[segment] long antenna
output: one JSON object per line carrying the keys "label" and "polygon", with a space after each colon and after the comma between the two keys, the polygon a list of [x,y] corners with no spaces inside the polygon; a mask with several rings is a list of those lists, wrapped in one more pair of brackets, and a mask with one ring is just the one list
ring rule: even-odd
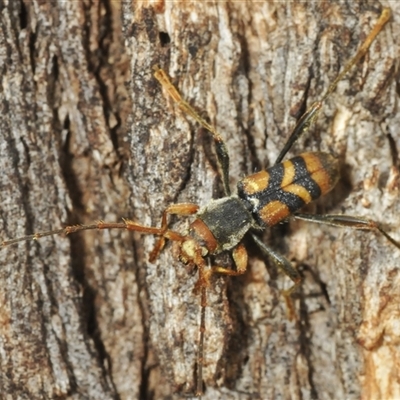
{"label": "long antenna", "polygon": [[325,93],[320,100],[315,102],[311,106],[302,116],[297,123],[294,129],[282,150],[276,160],[275,164],[280,163],[293,145],[299,138],[299,137],[306,132],[315,120],[324,102],[333,92],[336,88],[338,83],[351,69],[355,65],[359,62],[361,58],[365,56],[374,40],[391,17],[391,12],[389,8],[384,8],[376,24],[363,43],[358,50],[356,54],[347,64],[344,68],[330,85]]}

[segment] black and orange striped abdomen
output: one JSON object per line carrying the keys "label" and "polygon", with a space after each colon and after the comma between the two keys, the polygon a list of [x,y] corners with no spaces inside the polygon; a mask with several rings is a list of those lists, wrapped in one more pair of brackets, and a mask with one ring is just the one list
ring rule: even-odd
{"label": "black and orange striped abdomen", "polygon": [[280,222],[307,204],[330,191],[335,185],[339,178],[339,169],[338,160],[328,153],[316,152],[307,152],[262,171],[246,177],[238,182],[238,196],[245,201],[259,224],[265,226],[272,226]]}

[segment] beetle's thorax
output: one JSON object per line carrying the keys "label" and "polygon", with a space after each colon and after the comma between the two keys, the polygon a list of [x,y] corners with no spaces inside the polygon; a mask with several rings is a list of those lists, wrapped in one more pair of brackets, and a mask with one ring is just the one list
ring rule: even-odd
{"label": "beetle's thorax", "polygon": [[256,223],[243,200],[235,196],[231,196],[211,201],[208,205],[200,209],[197,215],[197,219],[190,225],[190,234],[201,246],[206,248],[211,255],[225,250],[229,250],[235,247],[249,230],[257,227]]}

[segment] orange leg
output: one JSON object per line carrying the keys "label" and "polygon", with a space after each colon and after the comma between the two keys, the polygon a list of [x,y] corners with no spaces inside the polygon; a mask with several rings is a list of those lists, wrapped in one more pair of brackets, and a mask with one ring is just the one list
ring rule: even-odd
{"label": "orange leg", "polygon": [[166,239],[178,241],[182,241],[184,237],[168,229],[168,225],[167,218],[168,215],[174,215],[189,216],[194,214],[198,211],[199,207],[197,205],[190,203],[182,203],[178,204],[173,204],[167,207],[163,213],[161,227],[156,235],[161,236],[156,243],[154,247],[149,256],[149,261],[154,262],[157,257],[164,247],[166,242]]}
{"label": "orange leg", "polygon": [[246,271],[248,262],[248,256],[247,251],[244,245],[241,243],[232,250],[232,255],[236,266],[236,270],[234,270],[218,266],[214,266],[212,269],[213,273],[217,273],[229,276],[235,276],[242,275]]}

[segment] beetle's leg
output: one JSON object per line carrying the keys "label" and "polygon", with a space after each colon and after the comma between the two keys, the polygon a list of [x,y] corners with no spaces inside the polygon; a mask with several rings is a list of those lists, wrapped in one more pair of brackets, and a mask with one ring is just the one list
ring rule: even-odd
{"label": "beetle's leg", "polygon": [[361,230],[374,231],[378,232],[382,235],[391,243],[400,250],[400,243],[392,237],[382,228],[378,222],[365,218],[361,217],[357,217],[346,215],[341,215],[329,214],[323,215],[301,214],[294,214],[293,216],[294,218],[316,223],[323,224],[336,227],[347,227],[352,229]]}
{"label": "beetle's leg", "polygon": [[285,300],[288,312],[288,317],[290,320],[294,319],[296,315],[293,302],[291,296],[293,292],[301,283],[302,279],[299,273],[287,259],[260,240],[255,234],[251,234],[255,242],[272,263],[279,269],[283,271],[293,282],[293,286],[286,290],[282,292]]}
{"label": "beetle's leg", "polygon": [[[252,237],[261,250],[266,254],[268,258],[275,266],[283,271],[294,283],[292,287],[282,292],[287,306],[288,314],[289,319],[293,319],[295,316],[294,306],[291,297],[291,293],[301,284],[301,276],[288,260],[261,241],[257,236],[253,234]],[[212,267],[212,273],[216,273],[231,276],[235,276],[243,274],[247,270],[248,256],[244,245],[241,243],[231,252],[236,265],[236,270],[228,269],[223,267],[217,266]]]}
{"label": "beetle's leg", "polygon": [[154,76],[160,83],[168,93],[171,98],[176,102],[179,108],[180,108],[194,119],[201,125],[211,133],[214,139],[218,159],[222,172],[222,176],[225,195],[229,197],[231,193],[229,183],[229,155],[224,141],[221,135],[217,132],[215,128],[211,125],[194,110],[192,106],[182,98],[176,87],[172,83],[168,75],[164,70],[156,66]]}
{"label": "beetle's leg", "polygon": [[168,236],[170,231],[168,228],[167,216],[172,215],[189,216],[194,214],[198,211],[199,207],[195,204],[189,203],[179,203],[177,204],[173,204],[167,207],[164,211],[162,217],[161,227],[158,234],[156,235],[160,236],[149,256],[149,261],[154,262],[165,245],[166,239],[172,239]]}
{"label": "beetle's leg", "polygon": [[223,267],[217,266],[212,267],[212,272],[215,273],[231,276],[235,276],[242,275],[246,271],[248,262],[248,256],[247,251],[244,245],[241,243],[235,247],[232,251],[232,256],[237,269],[234,270]]}
{"label": "beetle's leg", "polygon": [[338,83],[349,71],[353,66],[359,62],[362,57],[368,52],[370,46],[376,37],[390,18],[391,12],[389,8],[384,8],[377,22],[374,27],[358,50],[356,54],[346,65],[336,78],[330,85],[325,93],[320,100],[312,104],[299,120],[290,136],[275,162],[275,164],[280,163],[284,157],[301,135],[305,133],[315,120],[324,102],[332,93],[336,88]]}

